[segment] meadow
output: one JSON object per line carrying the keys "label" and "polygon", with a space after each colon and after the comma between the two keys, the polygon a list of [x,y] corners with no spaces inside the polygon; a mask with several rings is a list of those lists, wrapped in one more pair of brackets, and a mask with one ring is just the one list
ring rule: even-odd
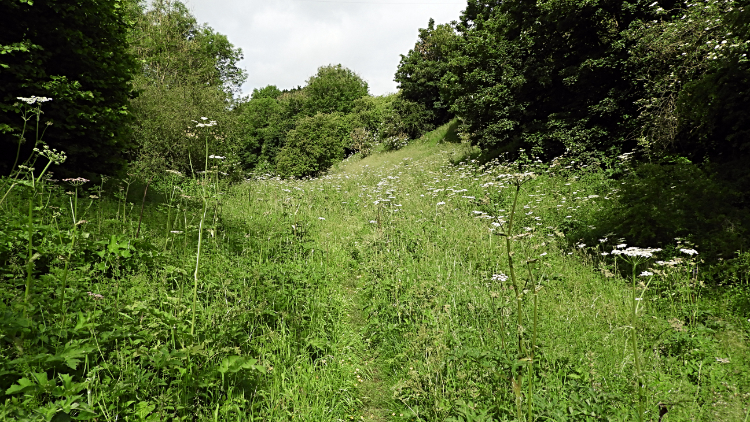
{"label": "meadow", "polygon": [[[287,179],[261,173],[241,182],[224,176],[225,159],[207,154],[204,172],[196,180],[171,171],[146,186],[134,180],[106,180],[97,186],[80,178],[54,182],[44,171],[2,179],[0,226],[0,419],[26,421],[100,420],[107,421],[213,420],[218,421],[599,421],[750,421],[750,297],[748,277],[707,284],[703,278],[700,247],[681,239],[659,250],[631,244],[616,232],[585,245],[575,234],[597,224],[595,216],[617,204],[622,182],[601,170],[561,158],[545,164],[534,160],[475,162],[476,150],[458,139],[447,124],[399,150],[348,157],[319,178]],[[628,173],[628,158],[624,155],[614,171]]]}

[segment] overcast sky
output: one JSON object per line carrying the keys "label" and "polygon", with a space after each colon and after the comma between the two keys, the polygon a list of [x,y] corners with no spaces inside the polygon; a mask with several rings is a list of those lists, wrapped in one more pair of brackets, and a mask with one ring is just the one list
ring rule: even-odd
{"label": "overcast sky", "polygon": [[406,54],[414,45],[418,36],[418,29],[426,27],[431,17],[439,24],[457,20],[466,4],[465,0],[224,0],[184,0],[186,4],[200,23],[206,23],[243,50],[245,59],[239,64],[247,70],[248,78],[243,88],[244,94],[250,94],[254,88],[275,85],[281,89],[304,85],[306,80],[315,73],[320,66],[339,63],[353,70],[368,82],[371,94],[380,95],[396,91],[397,86],[393,78],[402,54]]}

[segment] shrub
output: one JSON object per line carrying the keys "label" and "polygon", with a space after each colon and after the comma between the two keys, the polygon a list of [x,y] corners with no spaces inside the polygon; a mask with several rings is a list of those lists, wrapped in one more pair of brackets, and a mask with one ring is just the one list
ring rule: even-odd
{"label": "shrub", "polygon": [[351,131],[350,119],[340,113],[325,114],[319,113],[314,116],[300,119],[293,130],[288,133],[286,143],[277,156],[277,172],[282,175],[296,177],[312,176],[328,169],[337,161],[343,159],[346,139]]}
{"label": "shrub", "polygon": [[619,194],[619,200],[614,207],[604,209],[594,216],[595,220],[591,225],[596,228],[590,235],[604,237],[609,233],[625,238],[629,244],[653,247],[658,246],[663,247],[674,243],[674,237],[687,238],[697,244],[702,256],[708,258],[731,257],[736,250],[747,248],[746,229],[749,221],[748,213],[733,205],[737,194],[720,183],[711,174],[692,164],[671,164],[667,165],[643,164],[623,180]]}
{"label": "shrub", "polygon": [[350,134],[351,141],[348,148],[355,153],[359,153],[362,158],[369,156],[377,143],[377,139],[375,135],[365,128],[357,127]]}

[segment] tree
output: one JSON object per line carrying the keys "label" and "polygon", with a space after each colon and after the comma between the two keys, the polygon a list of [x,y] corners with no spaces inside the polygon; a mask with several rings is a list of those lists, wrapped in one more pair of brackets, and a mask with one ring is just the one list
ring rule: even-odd
{"label": "tree", "polygon": [[570,2],[555,0],[539,3],[470,0],[456,28],[461,38],[456,53],[451,59],[448,72],[443,79],[443,93],[446,100],[453,104],[453,111],[466,121],[475,143],[497,153],[525,148],[538,155],[553,156],[568,150],[573,153],[596,152],[602,157],[635,146],[635,115],[637,111],[633,103],[643,94],[628,76],[627,62],[629,48],[634,44],[624,39],[622,32],[634,22],[655,17],[654,11],[643,1],[627,3],[604,0],[584,2]]}
{"label": "tree", "polygon": [[246,76],[237,64],[242,58],[242,51],[231,44],[224,35],[218,34],[208,26],[199,24],[180,1],[156,0],[149,9],[138,14],[135,26],[130,38],[130,48],[142,66],[133,83],[140,95],[130,103],[135,119],[132,126],[134,167],[140,171],[153,174],[169,169],[190,171],[192,163],[205,154],[204,139],[194,136],[192,129],[201,117],[218,121],[211,147],[212,154],[226,155],[239,149],[237,127],[238,113],[231,113],[233,93],[237,92]]}
{"label": "tree", "polygon": [[274,99],[278,98],[282,93],[282,91],[278,89],[275,85],[269,85],[260,89],[254,89],[251,95],[251,99],[271,98]]}
{"label": "tree", "polygon": [[[125,163],[124,151],[129,145],[127,121],[130,117],[127,106],[131,93],[130,83],[135,64],[127,49],[128,16],[129,4],[122,0],[82,0],[74,2],[55,0],[36,2],[21,0],[0,0],[0,123],[0,172],[8,173],[14,161],[22,123],[18,116],[17,97],[43,96],[53,98],[43,106],[43,119],[54,123],[44,134],[44,141],[52,147],[67,152],[68,159],[60,171],[83,175],[116,173]],[[24,142],[22,153],[27,157],[34,146],[32,142]]]}
{"label": "tree", "polygon": [[242,146],[240,158],[244,168],[248,170],[260,165],[265,166],[275,165],[277,153],[283,145],[286,138],[286,133],[293,127],[285,115],[284,107],[277,99],[260,96],[242,105],[240,112],[241,116],[239,122]]}
{"label": "tree", "polygon": [[312,116],[318,113],[330,113],[337,112],[345,114],[351,112],[354,106],[354,101],[368,95],[368,84],[355,73],[339,64],[320,67],[315,75],[309,78],[306,85],[303,89],[306,95],[306,99],[303,110],[307,116]]}
{"label": "tree", "polygon": [[406,55],[402,55],[394,80],[399,83],[399,89],[403,99],[422,104],[426,110],[432,112],[431,123],[438,125],[446,122],[452,118],[452,114],[449,109],[450,105],[441,100],[440,93],[440,86],[441,80],[447,71],[449,59],[457,41],[457,34],[451,25],[443,24],[436,27],[434,20],[430,19],[427,28],[419,30],[419,38],[413,49]]}
{"label": "tree", "polygon": [[352,129],[348,117],[340,113],[336,112],[329,114],[318,114],[300,119],[294,129],[287,134],[286,143],[278,154],[277,161],[277,173],[287,176],[298,177],[311,176],[327,170],[336,162],[343,159],[346,140]]}

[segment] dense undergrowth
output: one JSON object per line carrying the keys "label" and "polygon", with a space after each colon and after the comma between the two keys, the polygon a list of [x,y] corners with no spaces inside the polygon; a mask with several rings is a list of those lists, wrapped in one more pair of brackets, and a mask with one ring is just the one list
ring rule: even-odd
{"label": "dense undergrowth", "polygon": [[[664,245],[638,244],[625,233],[597,233],[607,214],[625,207],[621,178],[612,178],[612,172],[629,173],[626,160],[608,173],[565,161],[477,164],[470,159],[477,152],[466,144],[442,142],[456,137],[447,125],[400,150],[349,158],[318,179],[284,180],[265,174],[232,186],[214,169],[193,180],[172,172],[152,183],[148,191],[128,181],[109,180],[98,186],[82,181],[51,181],[47,177],[3,179],[0,221],[0,420],[270,420],[390,420],[394,421],[611,420],[746,420],[750,409],[749,293],[746,252],[737,254],[729,270],[704,276],[703,250],[688,235]],[[627,255],[611,254],[634,246],[662,248],[633,266]]]}

